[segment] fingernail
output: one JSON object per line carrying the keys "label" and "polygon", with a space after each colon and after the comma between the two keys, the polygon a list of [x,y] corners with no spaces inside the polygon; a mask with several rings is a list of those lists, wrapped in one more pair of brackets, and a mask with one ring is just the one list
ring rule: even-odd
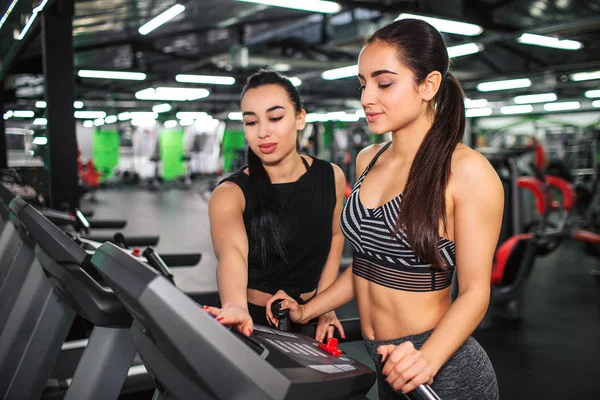
{"label": "fingernail", "polygon": [[380,354],[378,354],[378,362],[381,363],[383,362],[383,356]]}
{"label": "fingernail", "polygon": [[346,336],[344,335],[341,336],[343,337],[341,338],[346,339]]}
{"label": "fingernail", "polygon": [[206,305],[204,305],[203,308],[205,310],[207,310],[209,307]]}
{"label": "fingernail", "polygon": [[220,321],[224,319],[224,317],[220,316],[215,319],[218,321]]}

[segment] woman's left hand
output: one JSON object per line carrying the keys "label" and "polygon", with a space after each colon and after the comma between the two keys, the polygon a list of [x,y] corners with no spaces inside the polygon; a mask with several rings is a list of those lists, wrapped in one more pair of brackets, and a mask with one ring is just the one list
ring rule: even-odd
{"label": "woman's left hand", "polygon": [[397,346],[393,345],[383,345],[378,347],[378,353],[383,364],[382,372],[386,380],[396,392],[400,390],[404,393],[408,393],[420,385],[433,383],[433,373],[421,351],[416,350],[412,342],[407,341]]}
{"label": "woman's left hand", "polygon": [[335,328],[338,329],[342,338],[345,339],[345,333],[343,327],[341,323],[338,319],[334,311],[331,311],[325,314],[324,314],[319,317],[316,332],[315,338],[317,341],[322,343],[326,337],[328,339],[334,336]]}

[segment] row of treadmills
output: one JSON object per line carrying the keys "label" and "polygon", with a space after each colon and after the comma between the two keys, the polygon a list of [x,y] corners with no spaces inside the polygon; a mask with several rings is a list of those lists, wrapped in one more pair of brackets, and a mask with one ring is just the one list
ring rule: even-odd
{"label": "row of treadmills", "polygon": [[[317,342],[307,336],[258,326],[250,339],[224,327],[202,309],[201,303],[211,304],[213,294],[198,294],[193,298],[176,287],[160,258],[154,252],[141,257],[110,242],[100,243],[78,240],[61,229],[39,210],[19,197],[15,197],[0,183],[0,290],[0,399],[11,400],[64,398],[70,400],[116,400],[122,394],[144,388],[154,390],[154,399],[251,399],[363,399],[375,381],[375,372],[345,354],[334,356],[320,349]],[[77,314],[94,326],[72,375],[57,377],[56,371],[74,343],[64,341]],[[438,399],[428,387],[412,393],[411,399]]]}

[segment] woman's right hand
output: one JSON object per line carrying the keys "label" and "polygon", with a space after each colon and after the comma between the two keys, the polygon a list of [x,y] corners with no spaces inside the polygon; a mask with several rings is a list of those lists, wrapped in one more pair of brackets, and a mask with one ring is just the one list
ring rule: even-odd
{"label": "woman's right hand", "polygon": [[228,306],[221,308],[206,306],[206,305],[202,308],[214,317],[218,321],[228,327],[235,327],[238,331],[247,336],[251,335],[254,329],[253,321],[247,309],[237,306]]}
{"label": "woman's right hand", "polygon": [[295,300],[284,292],[283,290],[279,290],[276,294],[267,301],[266,306],[266,313],[267,319],[273,326],[278,326],[278,319],[274,317],[271,311],[271,304],[278,299],[282,299],[282,302],[280,304],[280,309],[289,309],[289,317],[290,321],[301,324],[306,322],[304,319],[304,305],[299,305],[296,300]]}

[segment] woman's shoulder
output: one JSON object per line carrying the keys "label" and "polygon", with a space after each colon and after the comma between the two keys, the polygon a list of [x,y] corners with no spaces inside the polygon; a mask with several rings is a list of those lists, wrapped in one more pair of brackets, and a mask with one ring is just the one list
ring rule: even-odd
{"label": "woman's shoulder", "polygon": [[356,171],[357,177],[360,176],[375,157],[389,142],[382,143],[372,144],[363,149],[359,152],[356,158]]}
{"label": "woman's shoulder", "polygon": [[489,161],[484,155],[464,144],[459,144],[454,151],[451,163],[451,182],[458,190],[479,188],[485,190],[489,188],[500,184],[499,178],[497,173]]}

